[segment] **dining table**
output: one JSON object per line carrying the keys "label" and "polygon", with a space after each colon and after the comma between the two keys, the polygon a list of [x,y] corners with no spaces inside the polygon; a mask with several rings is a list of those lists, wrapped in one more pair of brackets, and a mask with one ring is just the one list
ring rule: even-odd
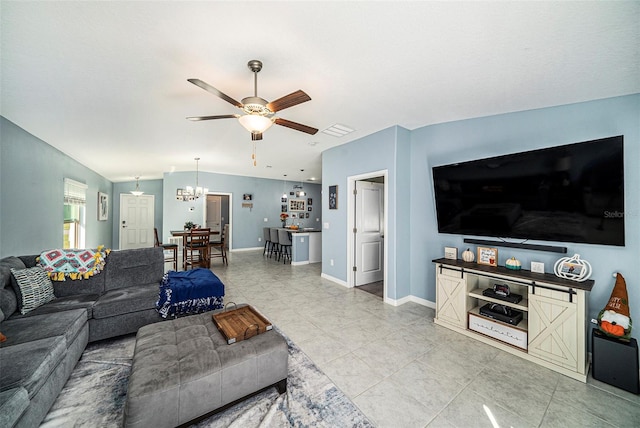
{"label": "dining table", "polygon": [[[183,266],[186,270],[186,253],[184,250],[187,238],[190,234],[190,229],[185,229],[181,230],[171,230],[170,232],[173,238],[182,238],[176,241],[177,240],[169,240],[178,244],[180,252],[182,252]],[[211,237],[220,236],[222,232],[215,230],[210,230]],[[210,242],[217,242],[215,239]]]}

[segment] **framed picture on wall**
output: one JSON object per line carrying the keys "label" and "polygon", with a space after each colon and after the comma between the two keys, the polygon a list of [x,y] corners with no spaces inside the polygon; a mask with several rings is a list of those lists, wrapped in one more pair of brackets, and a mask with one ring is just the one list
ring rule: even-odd
{"label": "framed picture on wall", "polygon": [[338,186],[336,185],[331,185],[333,186],[329,186],[329,209],[337,209],[337,198]]}
{"label": "framed picture on wall", "polygon": [[109,204],[108,198],[108,194],[100,192],[98,192],[98,221],[104,221],[108,220]]}
{"label": "framed picture on wall", "polygon": [[290,199],[289,202],[289,211],[304,211],[306,210],[305,205],[305,200],[297,199]]}

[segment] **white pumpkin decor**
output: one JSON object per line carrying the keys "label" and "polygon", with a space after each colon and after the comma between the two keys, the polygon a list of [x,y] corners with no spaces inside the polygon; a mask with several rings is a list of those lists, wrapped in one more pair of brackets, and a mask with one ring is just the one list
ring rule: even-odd
{"label": "white pumpkin decor", "polygon": [[554,271],[557,277],[573,280],[580,282],[587,280],[590,276],[592,272],[592,268],[589,262],[580,258],[580,254],[575,254],[571,257],[560,258],[554,265]]}
{"label": "white pumpkin decor", "polygon": [[512,258],[506,260],[505,265],[506,268],[512,270],[520,270],[521,268],[521,262],[514,257],[510,257]]}
{"label": "white pumpkin decor", "polygon": [[463,252],[462,255],[462,259],[466,262],[473,262],[475,259],[475,254],[469,248]]}

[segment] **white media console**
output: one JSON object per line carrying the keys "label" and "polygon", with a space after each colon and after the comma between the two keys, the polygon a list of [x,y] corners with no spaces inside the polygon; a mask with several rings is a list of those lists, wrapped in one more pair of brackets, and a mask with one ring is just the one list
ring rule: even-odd
{"label": "white media console", "polygon": [[[436,268],[436,312],[435,323],[473,338],[578,380],[586,382],[588,370],[587,345],[588,332],[588,295],[595,282],[591,280],[578,282],[562,279],[550,274],[539,274],[524,270],[510,270],[504,267],[487,266],[471,262],[443,258],[434,260]],[[515,325],[481,315],[480,307],[493,303],[505,305],[523,313],[523,319]],[[482,294],[485,289],[493,289],[494,284],[508,285],[511,292],[522,295],[522,300],[516,304]]]}

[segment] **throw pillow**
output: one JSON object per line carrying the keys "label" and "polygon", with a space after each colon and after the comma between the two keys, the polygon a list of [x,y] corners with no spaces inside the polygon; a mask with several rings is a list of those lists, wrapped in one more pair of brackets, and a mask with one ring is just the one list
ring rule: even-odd
{"label": "throw pillow", "polygon": [[3,342],[7,340],[5,339],[7,339],[5,335],[3,335],[0,331],[0,342]]}
{"label": "throw pillow", "polygon": [[11,269],[11,273],[15,279],[19,292],[18,305],[20,311],[23,315],[40,306],[54,299],[53,286],[46,272],[40,267],[34,267],[20,270]]}

